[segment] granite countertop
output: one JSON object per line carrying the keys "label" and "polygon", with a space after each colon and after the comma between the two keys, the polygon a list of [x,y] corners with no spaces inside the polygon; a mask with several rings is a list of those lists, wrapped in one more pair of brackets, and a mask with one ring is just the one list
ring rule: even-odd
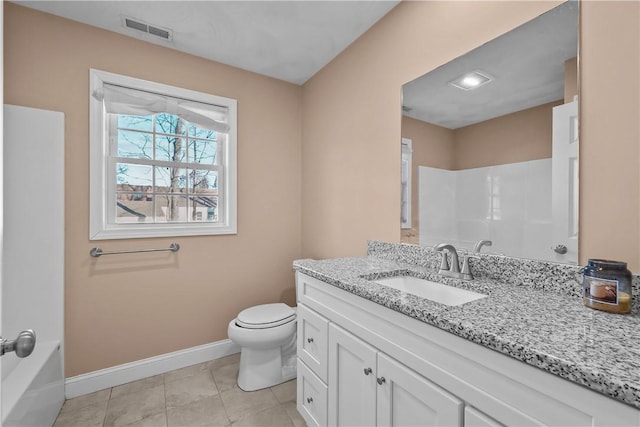
{"label": "granite countertop", "polygon": [[[294,269],[342,289],[476,343],[497,351],[640,409],[640,313],[636,304],[631,314],[625,315],[602,312],[585,307],[581,298],[565,295],[549,289],[518,285],[480,278],[470,281],[462,281],[437,275],[435,269],[379,257],[367,257],[320,260],[299,260],[294,262]],[[399,274],[406,274],[487,294],[489,297],[451,307],[377,284],[373,280]]]}

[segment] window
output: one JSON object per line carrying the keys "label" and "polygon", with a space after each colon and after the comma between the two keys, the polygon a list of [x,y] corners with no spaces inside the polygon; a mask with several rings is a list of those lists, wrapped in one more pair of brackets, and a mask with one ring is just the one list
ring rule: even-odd
{"label": "window", "polygon": [[90,240],[102,239],[221,234],[236,234],[236,220],[236,104],[235,100],[91,69],[90,105],[91,167],[90,174]]}

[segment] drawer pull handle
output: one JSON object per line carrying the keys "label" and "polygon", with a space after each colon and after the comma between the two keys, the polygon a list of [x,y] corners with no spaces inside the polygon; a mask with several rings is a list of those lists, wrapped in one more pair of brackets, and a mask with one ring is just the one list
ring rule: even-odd
{"label": "drawer pull handle", "polygon": [[305,400],[307,400],[307,404],[308,402],[309,404],[313,402],[313,398],[311,397],[309,397]]}
{"label": "drawer pull handle", "polygon": [[307,341],[309,343],[313,343],[314,341],[314,339],[312,338],[308,338]]}
{"label": "drawer pull handle", "polygon": [[367,375],[368,375],[372,373],[372,369],[370,368],[365,368],[364,370],[364,374]]}
{"label": "drawer pull handle", "polygon": [[377,378],[377,382],[380,386],[381,385],[386,382],[385,378],[383,377],[379,377],[381,378]]}

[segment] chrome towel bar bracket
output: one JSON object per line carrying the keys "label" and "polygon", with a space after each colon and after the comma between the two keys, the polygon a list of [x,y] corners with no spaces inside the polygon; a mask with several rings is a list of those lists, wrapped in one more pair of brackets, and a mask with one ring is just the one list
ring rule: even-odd
{"label": "chrome towel bar bracket", "polygon": [[177,243],[171,243],[168,248],[150,249],[139,249],[129,250],[115,251],[105,252],[101,249],[97,247],[92,248],[89,253],[91,257],[97,258],[103,255],[125,254],[134,253],[156,252],[167,251],[176,252],[180,249],[180,245]]}

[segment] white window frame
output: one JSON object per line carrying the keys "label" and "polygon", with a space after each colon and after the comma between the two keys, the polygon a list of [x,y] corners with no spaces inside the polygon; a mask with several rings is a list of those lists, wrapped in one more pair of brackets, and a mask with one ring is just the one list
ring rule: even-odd
{"label": "white window frame", "polygon": [[[89,240],[95,240],[205,235],[220,235],[237,234],[237,100],[231,99],[98,70],[90,69],[90,221]],[[229,129],[223,159],[223,174],[220,192],[222,221],[215,223],[198,222],[178,223],[147,223],[119,224],[109,220],[114,211],[108,207],[113,201],[107,198],[115,193],[115,179],[109,180],[108,168],[109,162],[109,141],[107,128],[109,124],[103,101],[92,95],[100,92],[105,83],[184,99],[227,107],[229,114],[228,119]]]}

